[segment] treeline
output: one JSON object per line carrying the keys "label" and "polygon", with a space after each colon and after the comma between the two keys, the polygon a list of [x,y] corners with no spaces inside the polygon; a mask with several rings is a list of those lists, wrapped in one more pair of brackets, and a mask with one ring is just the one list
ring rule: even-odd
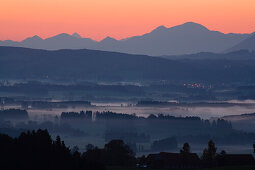
{"label": "treeline", "polygon": [[[211,121],[202,119],[198,117],[175,117],[173,116],[160,114],[156,115],[152,114],[147,117],[140,117],[133,114],[120,114],[108,111],[104,112],[93,112],[93,123],[90,123],[91,119],[91,112],[87,111],[79,112],[68,112],[62,113],[61,118],[64,122],[68,122],[68,120],[86,120],[85,125],[93,127],[97,133],[96,125],[98,127],[104,127],[101,132],[106,142],[107,142],[113,139],[120,139],[132,146],[132,150],[140,152],[143,151],[175,150],[178,143],[179,144],[189,140],[191,144],[206,144],[208,140],[213,139],[219,144],[234,145],[247,144],[253,142],[255,134],[251,133],[247,133],[233,129],[231,123],[222,119],[216,119]],[[143,148],[143,143],[148,143],[150,147]]]}
{"label": "treeline", "polygon": [[172,104],[168,102],[156,101],[138,101],[137,106],[152,105],[165,105]]}
{"label": "treeline", "polygon": [[60,117],[62,118],[60,119],[86,119],[91,120],[92,118],[92,111],[80,111],[80,113],[76,112],[62,112]]}
{"label": "treeline", "polygon": [[28,119],[28,112],[26,110],[14,109],[8,109],[4,110],[0,110],[0,120],[3,119]]}
{"label": "treeline", "polygon": [[136,114],[132,114],[118,113],[110,111],[105,111],[101,112],[97,111],[93,113],[92,112],[93,111],[81,111],[80,113],[78,112],[62,112],[61,114],[61,118],[64,119],[91,119],[92,117],[92,113],[94,116],[95,120],[151,120],[149,121],[158,120],[180,121],[184,121],[197,122],[199,126],[199,124],[204,124],[202,125],[214,128],[217,128],[232,129],[232,127],[231,122],[227,121],[223,119],[218,119],[214,120],[211,122],[208,120],[204,120],[199,117],[191,116],[182,117],[178,117],[174,116],[161,114],[155,115],[156,114],[151,114],[147,117],[137,116]]}
{"label": "treeline", "polygon": [[[98,112],[98,111],[94,113],[95,119],[98,120],[104,119],[107,120],[114,120],[112,119],[118,120],[116,119],[123,120],[131,120],[140,119],[144,119],[144,117],[139,117],[134,114],[129,114],[117,113],[109,111]],[[78,112],[62,112],[61,114],[61,118],[64,119],[91,119],[92,117],[92,111],[82,111]]]}
{"label": "treeline", "polygon": [[[97,119],[117,119],[132,120],[136,120],[140,119],[143,120],[147,119],[170,120],[203,120],[199,117],[188,116],[186,117],[177,117],[169,115],[157,114],[159,115],[151,114],[146,118],[147,117],[137,116],[136,114],[132,114],[118,113],[110,111],[105,111],[101,112],[97,111],[95,112],[94,112],[96,120]],[[80,113],[78,112],[62,112],[61,114],[61,118],[84,118],[84,113],[88,113],[92,114],[92,111],[81,111]]]}
{"label": "treeline", "polygon": [[109,111],[97,112],[99,111],[95,112],[95,116],[96,120],[122,120],[120,119],[125,120],[133,120],[144,119],[144,117],[140,117],[135,115],[136,114],[130,114],[118,113]]}
{"label": "treeline", "polygon": [[85,169],[90,170],[104,170],[106,166],[135,166],[136,161],[134,152],[126,145],[120,140],[114,140],[107,143],[103,149],[100,149],[91,145],[91,147],[87,147],[87,151],[81,154],[76,146],[72,149],[71,149],[65,145],[64,141],[62,141],[58,135],[54,141],[52,139],[47,130],[38,130],[36,131],[29,131],[25,133],[21,133],[19,137],[15,138],[12,138],[7,135],[0,134],[0,151],[1,169],[16,170],[14,169],[25,170],[32,170],[36,169],[41,170],[49,170],[53,169],[60,170],[81,170]]}

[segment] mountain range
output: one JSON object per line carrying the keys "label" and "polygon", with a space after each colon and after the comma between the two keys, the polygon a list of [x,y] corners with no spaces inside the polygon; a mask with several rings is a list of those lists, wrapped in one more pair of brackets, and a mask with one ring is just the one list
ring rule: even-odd
{"label": "mountain range", "polygon": [[63,33],[49,38],[43,39],[36,35],[19,42],[10,40],[0,41],[0,46],[5,46],[24,47],[38,49],[56,50],[61,49],[89,49],[109,51],[119,52],[133,54],[140,54],[153,56],[170,55],[176,55],[197,53],[204,52],[211,52],[215,53],[228,52],[243,49],[255,49],[255,34],[236,34],[232,33],[226,34],[216,31],[212,31],[201,25],[193,22],[188,22],[174,27],[166,28],[165,26],[161,26],[146,34],[119,40],[109,37],[107,37],[101,41],[96,41],[89,38],[82,38],[78,33],[70,34]]}

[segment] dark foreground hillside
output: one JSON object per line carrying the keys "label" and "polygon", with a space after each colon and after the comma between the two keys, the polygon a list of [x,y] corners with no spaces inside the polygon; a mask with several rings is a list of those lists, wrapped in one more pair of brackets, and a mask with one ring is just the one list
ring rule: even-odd
{"label": "dark foreground hillside", "polygon": [[65,50],[51,51],[12,47],[0,47],[0,79],[40,79],[44,80],[48,79],[55,80],[88,80],[111,81],[126,81],[130,80],[151,81],[155,80],[190,81],[206,81],[229,82],[255,82],[255,76],[249,76],[255,73],[255,64],[254,60],[244,60],[240,59],[236,60],[226,59],[222,59],[212,60],[208,59],[202,60],[170,60],[157,57],[153,57],[140,55],[134,55],[119,53],[82,49],[84,50]]}
{"label": "dark foreground hillside", "polygon": [[[196,153],[191,152],[189,143],[185,143],[179,153],[173,153],[163,152],[150,154],[147,156],[135,157],[135,153],[121,140],[116,139],[111,141],[104,145],[104,148],[99,148],[91,144],[87,144],[85,152],[81,153],[78,147],[74,147],[71,149],[65,145],[64,141],[62,141],[58,135],[54,141],[52,139],[47,130],[39,130],[35,131],[22,132],[19,137],[13,138],[4,134],[0,134],[0,161],[1,159],[0,169],[15,170],[35,170],[33,169],[42,170],[103,170],[107,169],[111,170],[118,169],[122,170],[149,169],[201,169],[209,167],[222,167],[223,169],[236,170],[240,169],[235,167],[254,167],[255,161],[251,154],[228,154],[223,150],[219,153],[217,153],[217,148],[211,139],[208,143],[208,148],[205,148],[200,159]],[[227,166],[231,166],[228,168],[224,168]]]}
{"label": "dark foreground hillside", "polygon": [[87,147],[88,148],[86,152],[82,153],[79,152],[77,146],[71,149],[65,145],[64,141],[62,141],[58,135],[54,141],[52,139],[47,130],[42,130],[38,129],[40,130],[25,133],[21,133],[19,137],[15,138],[12,138],[7,135],[0,134],[0,161],[1,159],[0,169],[13,170],[58,170],[104,170],[106,165],[109,166],[123,166],[127,167],[131,166],[135,166],[135,159],[134,154],[131,149],[120,140],[115,140],[108,142],[102,150],[92,145]]}
{"label": "dark foreground hillside", "polygon": [[[226,167],[217,167],[213,168],[199,169],[200,170],[254,170],[255,168],[254,166],[236,166],[238,167],[232,166],[228,166]],[[141,168],[134,168],[126,167],[128,168],[124,167],[107,167],[106,170],[141,170]],[[149,169],[152,170],[159,170],[157,169]]]}

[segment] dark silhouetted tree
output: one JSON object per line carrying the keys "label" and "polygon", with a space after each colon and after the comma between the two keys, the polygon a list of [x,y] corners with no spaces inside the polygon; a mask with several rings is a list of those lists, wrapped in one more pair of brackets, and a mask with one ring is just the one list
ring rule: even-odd
{"label": "dark silhouetted tree", "polygon": [[96,147],[95,146],[91,144],[87,144],[86,147],[86,151],[91,150],[92,150]]}
{"label": "dark silhouetted tree", "polygon": [[253,145],[253,151],[255,155],[255,142]]}
{"label": "dark silhouetted tree", "polygon": [[105,158],[106,162],[108,165],[121,166],[121,165],[128,166],[134,166],[136,161],[135,157],[135,153],[121,140],[113,140],[111,141],[105,145],[104,149],[105,153]]}
{"label": "dark silhouetted tree", "polygon": [[186,144],[185,142],[181,150],[180,151],[181,155],[182,154],[190,153],[190,147],[189,143],[186,142]]}
{"label": "dark silhouetted tree", "polygon": [[190,163],[190,159],[189,161],[190,155],[190,145],[186,142],[185,144],[184,142],[182,149],[180,151],[180,155],[183,166],[185,166]]}
{"label": "dark silhouetted tree", "polygon": [[202,157],[202,160],[208,165],[213,166],[215,165],[215,161],[217,154],[216,156],[217,147],[216,149],[215,144],[211,139],[208,143],[208,148],[204,149]]}

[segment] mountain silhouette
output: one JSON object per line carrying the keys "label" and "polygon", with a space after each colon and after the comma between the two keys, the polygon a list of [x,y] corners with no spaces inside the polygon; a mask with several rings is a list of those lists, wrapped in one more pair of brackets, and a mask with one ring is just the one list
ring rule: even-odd
{"label": "mountain silhouette", "polygon": [[212,31],[203,26],[203,25],[192,22],[188,22],[181,25],[176,26],[168,28],[164,26],[160,26],[153,30],[149,33],[139,36],[135,36],[119,40],[108,37],[99,42],[93,40],[89,38],[82,38],[77,32],[71,35],[64,33],[46,39],[42,39],[38,36],[25,39],[25,40],[20,42],[8,41],[0,41],[0,45],[5,46],[27,47],[30,48],[54,50],[61,49],[90,49],[110,51],[127,53],[134,54],[141,54],[154,56],[167,55],[172,55],[189,54],[203,52],[214,52],[218,53],[230,48],[238,44],[250,36],[250,34],[226,34],[216,31]]}
{"label": "mountain silhouette", "polygon": [[246,39],[242,41],[238,44],[227,50],[225,51],[228,52],[242,50],[246,50],[255,51],[255,35],[254,33]]}
{"label": "mountain silhouette", "polygon": [[188,54],[202,52],[220,52],[240,42],[249,36],[246,34],[224,34],[220,32],[215,31],[211,31],[202,25],[190,22],[181,25],[169,28],[161,27],[163,26],[157,28],[150,33],[140,36],[130,38],[123,42],[119,52],[133,53],[136,54],[159,55],[171,55]]}

